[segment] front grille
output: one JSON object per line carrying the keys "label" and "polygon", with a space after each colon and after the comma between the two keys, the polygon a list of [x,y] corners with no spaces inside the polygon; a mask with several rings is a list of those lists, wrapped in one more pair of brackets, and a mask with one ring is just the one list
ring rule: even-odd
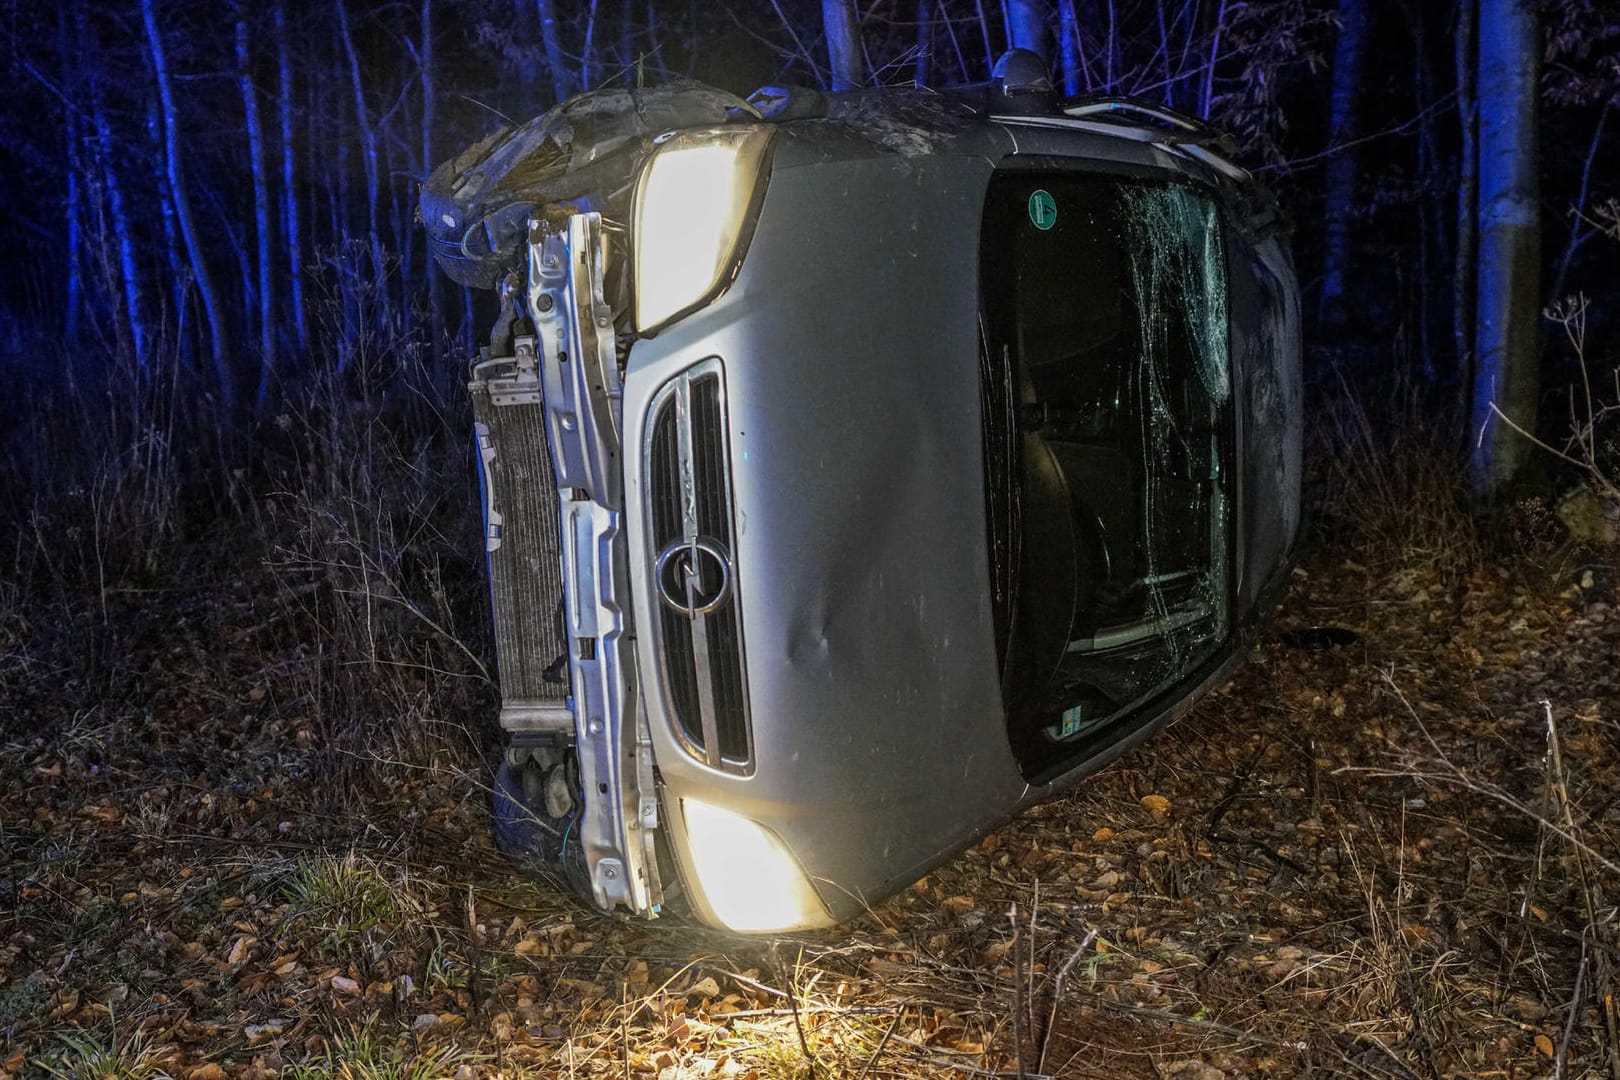
{"label": "front grille", "polygon": [[657,639],[666,707],[689,753],[715,767],[748,772],[752,763],[735,556],[726,399],[720,361],[712,358],[689,369],[661,388],[651,407],[645,455]]}

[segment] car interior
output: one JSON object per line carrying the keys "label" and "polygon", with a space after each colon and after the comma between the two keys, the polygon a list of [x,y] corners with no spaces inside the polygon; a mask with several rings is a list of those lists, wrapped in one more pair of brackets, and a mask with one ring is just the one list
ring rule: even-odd
{"label": "car interior", "polygon": [[982,248],[983,391],[992,590],[1009,741],[1026,775],[1034,776],[1088,753],[1209,659],[1227,636],[1229,595],[1231,393],[1226,351],[1225,281],[1219,218],[1212,199],[1184,184],[1069,172],[1031,171],[998,174],[986,199]]}

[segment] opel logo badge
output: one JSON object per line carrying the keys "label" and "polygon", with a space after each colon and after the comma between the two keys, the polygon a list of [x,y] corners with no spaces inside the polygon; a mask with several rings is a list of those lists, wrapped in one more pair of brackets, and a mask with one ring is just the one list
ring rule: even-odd
{"label": "opel logo badge", "polygon": [[717,540],[706,537],[679,538],[667,545],[657,557],[654,568],[657,592],[665,606],[690,618],[711,613],[728,600],[732,585],[732,568],[729,556]]}

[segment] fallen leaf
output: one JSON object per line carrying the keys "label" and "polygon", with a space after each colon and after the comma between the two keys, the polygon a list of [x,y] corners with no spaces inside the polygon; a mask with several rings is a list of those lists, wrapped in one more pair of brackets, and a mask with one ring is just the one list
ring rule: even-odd
{"label": "fallen leaf", "polygon": [[1161,819],[1168,815],[1171,805],[1170,801],[1167,797],[1157,794],[1150,794],[1141,798],[1140,803],[1147,810],[1157,819]]}
{"label": "fallen leaf", "polygon": [[1534,1042],[1537,1050],[1550,1059],[1555,1056],[1555,1049],[1552,1040],[1547,1036],[1543,1034],[1539,1034],[1535,1036]]}

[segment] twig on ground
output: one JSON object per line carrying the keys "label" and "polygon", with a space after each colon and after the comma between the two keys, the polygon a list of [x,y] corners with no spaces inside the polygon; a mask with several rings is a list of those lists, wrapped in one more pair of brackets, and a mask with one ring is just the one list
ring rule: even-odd
{"label": "twig on ground", "polygon": [[1563,1034],[1555,1057],[1553,1080],[1562,1080],[1570,1043],[1577,1021],[1588,960],[1587,937],[1583,935],[1582,950]]}
{"label": "twig on ground", "polygon": [[890,1041],[901,1019],[902,1014],[897,1011],[880,1041],[854,1080],[864,1080],[868,1073]]}
{"label": "twig on ground", "polygon": [[1012,937],[1008,951],[1013,960],[1014,990],[1014,1037],[1017,1067],[1016,1074],[1019,1080],[1025,1080],[1026,1074],[1024,1042],[1026,999],[1022,965],[1019,959],[1017,950],[1019,933],[1016,902],[1009,907],[1008,914]]}
{"label": "twig on ground", "polygon": [[1046,1025],[1040,1039],[1037,1072],[1044,1074],[1050,1042],[1055,1029],[1056,1015],[1064,996],[1068,975],[1074,965],[1086,951],[1092,947],[1098,935],[1098,931],[1093,927],[1086,934],[1078,946],[1060,968],[1055,979]]}
{"label": "twig on ground", "polygon": [[[801,1050],[806,1060],[811,1080],[815,1080],[819,1073],[816,1058],[811,1051],[801,1017],[797,992],[788,995],[795,1029]],[[797,966],[802,965],[803,955],[801,947],[794,976],[791,980],[785,980],[790,987],[796,988],[798,984]]]}

